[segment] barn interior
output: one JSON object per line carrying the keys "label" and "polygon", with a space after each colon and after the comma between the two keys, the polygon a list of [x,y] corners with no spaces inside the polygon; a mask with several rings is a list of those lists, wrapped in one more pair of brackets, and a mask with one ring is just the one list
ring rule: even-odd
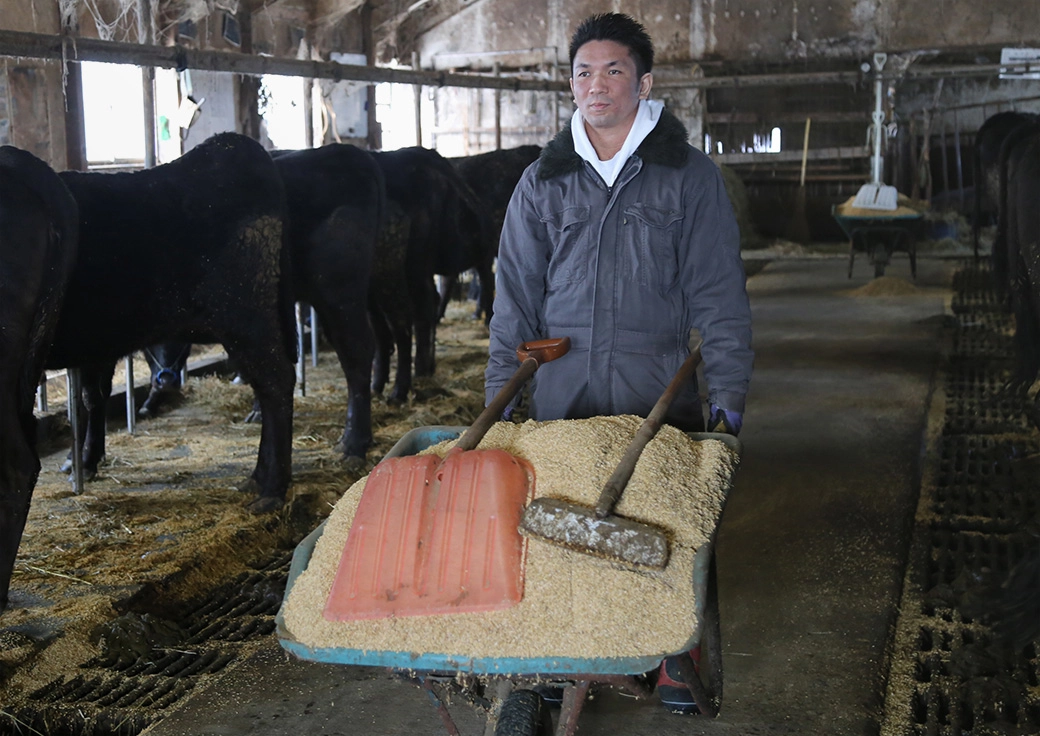
{"label": "barn interior", "polygon": [[[1004,388],[1015,362],[1014,323],[988,281],[997,210],[981,195],[974,136],[997,112],[1040,112],[1040,19],[1029,3],[902,0],[582,2],[478,0],[0,0],[0,143],[28,150],[59,171],[134,171],[169,163],[220,131],[242,132],[272,150],[348,143],[372,151],[419,145],[453,158],[550,141],[571,119],[567,42],[578,21],[594,12],[620,11],[640,19],[655,42],[654,95],[686,125],[690,142],[722,167],[738,220],[754,320],[755,372],[741,441],[744,449],[716,541],[725,694],[718,717],[681,717],[611,686],[596,687],[579,713],[551,710],[558,733],[817,734],[1040,734],[1040,647],[1035,626],[1010,643],[1000,635],[999,583],[1040,546],[1040,422],[1034,400],[1010,398]],[[399,733],[485,733],[488,703],[453,691],[452,676],[415,688],[415,673],[298,659],[280,647],[276,618],[295,546],[324,519],[337,499],[414,426],[468,426],[482,408],[487,334],[460,293],[438,329],[438,372],[420,380],[405,406],[374,403],[375,444],[363,469],[343,467],[333,452],[347,390],[330,346],[318,345],[295,400],[293,500],[273,518],[247,515],[229,485],[246,471],[260,433],[241,421],[252,401],[215,350],[194,355],[183,401],[128,433],[121,414],[127,391],[116,385],[108,466],[77,495],[57,468],[69,448],[59,374],[50,377],[51,406],[40,410],[42,468],[0,630],[0,734]],[[911,225],[852,235],[836,211],[874,177],[916,213]],[[647,627],[668,611],[632,611]]]}

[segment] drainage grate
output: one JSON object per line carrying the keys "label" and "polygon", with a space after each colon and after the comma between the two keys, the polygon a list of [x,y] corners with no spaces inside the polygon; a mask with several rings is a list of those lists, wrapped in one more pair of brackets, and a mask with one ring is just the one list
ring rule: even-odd
{"label": "drainage grate", "polygon": [[976,325],[970,328],[959,329],[954,336],[951,360],[966,360],[981,359],[987,361],[998,359],[1009,363],[1013,360],[1014,349],[1011,335],[1000,331],[996,331],[987,326]]}
{"label": "drainage grate", "polygon": [[981,265],[978,267],[967,266],[958,271],[954,277],[952,287],[954,292],[951,302],[951,309],[954,314],[968,313],[979,314],[990,312],[1002,313],[1006,311],[994,288],[992,275],[987,266]]}
{"label": "drainage grate", "polygon": [[1010,314],[1002,311],[990,311],[986,312],[964,311],[955,315],[955,321],[961,331],[987,331],[996,335],[1006,336],[1009,340],[1013,332],[1014,323]]}
{"label": "drainage grate", "polygon": [[999,434],[1012,433],[1026,436],[1032,428],[1023,410],[1022,401],[1008,395],[1004,389],[1011,375],[1011,362],[999,360],[986,362],[951,361],[947,368],[946,387],[946,413],[943,435],[984,434]]}
{"label": "drainage grate", "polygon": [[183,635],[178,641],[156,650],[161,655],[140,657],[114,654],[83,663],[80,674],[58,678],[30,694],[25,702],[0,708],[0,735],[38,733],[50,736],[134,736],[164,716],[168,709],[208,678],[215,676],[247,652],[248,643],[275,632],[274,617],[281,603],[292,553],[280,553],[210,593],[203,602],[174,622]]}
{"label": "drainage grate", "polygon": [[[1040,490],[1034,472],[1022,469],[1021,458],[1040,452],[1040,438],[1026,416],[1022,400],[1010,397],[1003,389],[1012,368],[1011,320],[999,305],[988,271],[967,267],[955,274],[952,307],[957,316],[950,359],[945,368],[946,409],[941,436],[937,438],[928,481],[923,483],[915,539],[901,609],[894,659],[882,731],[883,736],[967,736],[1040,734],[1040,702],[1035,695],[1040,684],[1040,641],[1019,648],[996,636],[989,623],[995,603],[994,589],[1017,564],[1035,552],[1036,539],[1023,529],[1027,520],[1040,518]],[[910,680],[909,690],[899,683]]]}
{"label": "drainage grate", "polygon": [[1008,533],[1020,527],[1023,520],[1037,515],[1040,496],[1030,482],[1032,478],[1016,468],[1016,461],[1027,455],[1040,452],[1040,442],[1035,438],[1010,439],[976,435],[947,435],[942,438],[936,482],[929,509],[936,516],[935,525],[952,528],[985,530],[994,533]]}

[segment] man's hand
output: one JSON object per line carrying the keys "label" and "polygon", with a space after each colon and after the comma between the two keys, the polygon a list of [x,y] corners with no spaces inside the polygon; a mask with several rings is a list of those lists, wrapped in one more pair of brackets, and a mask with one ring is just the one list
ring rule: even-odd
{"label": "man's hand", "polygon": [[742,414],[738,412],[726,410],[713,404],[710,407],[710,414],[708,424],[708,431],[726,433],[737,436],[742,426]]}

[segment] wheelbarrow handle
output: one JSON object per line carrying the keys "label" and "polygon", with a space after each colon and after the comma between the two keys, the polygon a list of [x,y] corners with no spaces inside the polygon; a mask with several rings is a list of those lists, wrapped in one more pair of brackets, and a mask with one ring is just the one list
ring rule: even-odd
{"label": "wheelbarrow handle", "polygon": [[459,440],[456,447],[464,451],[472,450],[478,445],[492,425],[498,421],[505,409],[541,364],[555,359],[567,353],[570,347],[570,337],[562,337],[523,343],[517,350],[517,356],[521,361],[520,366],[510,379],[500,390]]}

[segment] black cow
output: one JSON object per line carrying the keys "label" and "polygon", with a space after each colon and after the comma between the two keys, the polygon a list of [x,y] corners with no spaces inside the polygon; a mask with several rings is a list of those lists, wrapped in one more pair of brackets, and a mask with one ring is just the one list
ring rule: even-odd
{"label": "black cow", "polygon": [[63,172],[59,175],[71,191],[79,206],[79,256],[66,296],[47,367],[81,367],[89,420],[82,454],[85,470],[94,472],[104,452],[104,410],[100,410],[110,391],[112,370],[120,357],[163,341],[221,343],[251,383],[264,414],[257,464],[242,490],[259,494],[249,507],[258,513],[281,507],[290,481],[294,371],[296,336],[290,285],[291,267],[283,242],[286,205],[285,190],[275,164],[260,144],[240,134],[222,133],[209,139],[174,162],[143,171],[115,174]]}
{"label": "black cow", "polygon": [[[974,144],[973,167],[974,190],[972,227],[975,259],[978,260],[980,231],[984,218],[998,218],[1000,191],[1000,150],[1003,143],[1010,133],[1022,124],[1033,121],[1037,116],[1030,114],[1009,111],[998,113],[987,118],[976,133]],[[1003,256],[994,248],[992,257],[995,273],[1002,289],[1007,265],[1002,261]]]}
{"label": "black cow", "polygon": [[28,152],[11,146],[0,147],[0,610],[6,608],[13,567],[40,467],[36,441],[36,421],[33,415],[34,395],[43,373],[46,356],[55,331],[66,287],[75,262],[78,238],[76,201],[54,171],[45,163]]}
{"label": "black cow", "polygon": [[1015,338],[1018,366],[1012,387],[1024,391],[1036,380],[1040,371],[1040,122],[1018,127],[1007,138],[1001,150],[1000,218],[993,252],[1000,250],[1007,265],[1007,282],[1011,306],[1015,319]]}
{"label": "black cow", "polygon": [[380,394],[388,382],[390,357],[395,346],[397,350],[397,371],[388,402],[404,403],[412,386],[412,333],[415,328],[415,375],[431,375],[434,370],[435,333],[439,298],[434,282],[434,274],[456,274],[471,267],[481,268],[482,278],[491,279],[491,263],[485,256],[491,232],[490,221],[482,206],[448,161],[435,151],[419,147],[412,147],[392,151],[371,153],[384,173],[387,196],[387,217],[377,246],[370,288],[370,309],[377,347],[373,371],[373,391]]}
{"label": "black cow", "polygon": [[[540,157],[541,148],[536,145],[526,145],[514,148],[497,150],[472,156],[451,158],[450,161],[484,206],[491,220],[492,236],[488,239],[489,251],[482,256],[481,261],[491,265],[497,256],[498,244],[507,207],[517,184],[526,168]],[[477,307],[474,317],[483,315],[486,324],[490,322],[494,292],[493,276],[482,277],[478,271],[476,282],[478,286]],[[441,283],[438,317],[443,317],[453,288],[457,280],[457,274],[446,274]],[[491,275],[490,265],[483,272]]]}
{"label": "black cow", "polygon": [[347,461],[362,460],[372,442],[371,419],[371,376],[376,343],[368,314],[368,296],[376,243],[384,219],[385,189],[382,171],[369,153],[348,144],[330,144],[317,149],[275,152],[275,162],[285,184],[289,206],[289,229],[288,246],[292,255],[294,299],[313,305],[325,334],[336,352],[348,384],[348,409],[340,447]]}

